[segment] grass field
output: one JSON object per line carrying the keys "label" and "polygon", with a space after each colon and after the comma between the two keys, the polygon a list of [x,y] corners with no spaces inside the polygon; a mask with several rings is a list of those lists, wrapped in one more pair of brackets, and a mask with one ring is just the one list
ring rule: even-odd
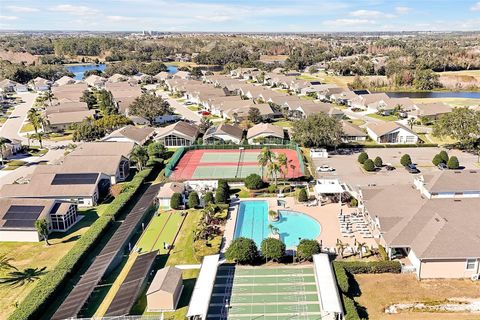
{"label": "grass field", "polygon": [[20,133],[23,133],[30,132],[34,131],[34,128],[32,124],[28,122],[25,122],[22,127],[21,126]]}
{"label": "grass field", "polygon": [[[80,221],[67,233],[52,233],[49,241],[51,245],[46,247],[43,242],[32,243],[26,242],[0,242],[0,254],[5,254],[9,257],[13,258],[12,264],[20,270],[27,268],[41,268],[46,267],[47,271],[52,269],[57,263],[75,244],[82,234],[86,232],[91,224],[95,220],[102,214],[102,210],[98,210],[92,209],[78,212],[85,217]],[[0,286],[0,319],[6,319],[9,314],[15,309],[15,304],[20,303],[23,299],[33,288],[38,283],[35,281],[18,287],[6,286]],[[0,273],[1,276],[5,275]]]}
{"label": "grass field", "polygon": [[395,320],[399,319],[420,320],[434,319],[439,320],[450,319],[467,320],[479,319],[479,314],[439,313],[424,313],[416,312],[393,314],[385,314],[384,309],[390,305],[396,303],[430,302],[439,301],[443,301],[448,298],[459,298],[463,297],[472,298],[480,298],[480,283],[467,280],[449,280],[445,279],[437,280],[426,280],[418,281],[413,274],[387,274],[375,275],[371,274],[355,275],[355,279],[358,283],[361,291],[361,295],[354,299],[366,308],[369,315],[369,319],[382,320]]}
{"label": "grass field", "polygon": [[352,119],[348,121],[354,125],[359,126],[360,126],[364,125],[366,122],[364,120],[358,119]]}
{"label": "grass field", "polygon": [[398,117],[394,115],[390,115],[386,116],[380,115],[374,113],[366,115],[368,116],[368,117],[380,120],[387,121],[396,121],[400,119]]}
{"label": "grass field", "polygon": [[281,120],[274,122],[271,124],[285,128],[289,128],[293,127],[293,121],[285,120]]}
{"label": "grass field", "polygon": [[418,103],[445,103],[452,106],[457,107],[480,105],[480,99],[458,98],[425,98],[421,99],[412,99],[413,102]]}

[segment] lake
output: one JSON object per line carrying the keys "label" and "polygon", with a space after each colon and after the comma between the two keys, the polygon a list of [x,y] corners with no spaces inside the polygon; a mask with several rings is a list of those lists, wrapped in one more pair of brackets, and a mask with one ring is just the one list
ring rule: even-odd
{"label": "lake", "polygon": [[[80,64],[78,65],[66,65],[65,67],[68,71],[72,72],[75,76],[74,77],[75,80],[82,80],[85,72],[91,70],[98,70],[103,71],[107,68],[105,64]],[[167,66],[167,71],[172,74],[177,72],[178,68],[174,66]]]}
{"label": "lake", "polygon": [[423,98],[457,98],[476,99],[480,99],[480,92],[450,92],[442,91],[436,92],[430,91],[432,92],[386,92],[387,95],[392,98],[401,98],[406,97],[414,99]]}

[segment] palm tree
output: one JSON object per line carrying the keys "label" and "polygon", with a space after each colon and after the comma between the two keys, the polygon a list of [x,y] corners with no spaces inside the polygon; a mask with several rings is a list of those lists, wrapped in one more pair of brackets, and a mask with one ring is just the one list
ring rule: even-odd
{"label": "palm tree", "polygon": [[336,246],[337,251],[343,259],[344,255],[344,251],[347,246],[348,245],[344,243],[339,239],[337,239]]}
{"label": "palm tree", "polygon": [[414,126],[416,121],[415,120],[414,118],[409,118],[408,120],[408,124],[411,130],[413,130],[413,126]]}
{"label": "palm tree", "polygon": [[145,147],[141,146],[136,146],[132,151],[130,159],[135,162],[136,166],[139,171],[143,170],[143,169],[145,165],[148,160],[148,153]]}
{"label": "palm tree", "polygon": [[5,165],[4,164],[4,152],[6,149],[6,139],[0,137],[0,152],[1,162],[1,166]]}
{"label": "palm tree", "polygon": [[280,153],[278,156],[278,163],[280,166],[283,178],[284,181],[286,179],[286,175],[288,172],[288,161],[287,157],[285,153]]}
{"label": "palm tree", "polygon": [[39,235],[40,235],[43,237],[45,241],[45,245],[48,246],[50,245],[48,241],[49,229],[49,225],[48,221],[44,218],[40,219],[35,221],[35,227]]}
{"label": "palm tree", "polygon": [[39,132],[35,134],[36,139],[39,141],[40,148],[42,149],[43,147],[43,138],[45,135],[45,133],[43,132]]}
{"label": "palm tree", "polygon": [[360,255],[360,258],[363,258],[363,248],[368,249],[368,247],[366,243],[367,242],[360,242],[355,239],[355,244],[357,251]]}
{"label": "palm tree", "polygon": [[49,105],[52,106],[52,100],[55,99],[56,99],[51,91],[49,90],[44,93],[44,99],[49,101]]}
{"label": "palm tree", "polygon": [[271,178],[273,175],[274,179],[274,184],[277,185],[277,176],[280,171],[281,173],[281,167],[278,162],[272,162],[268,164],[268,169],[267,167],[268,173],[268,174]]}
{"label": "palm tree", "polygon": [[[35,134],[38,138],[38,135],[39,129],[44,127],[48,124],[48,120],[39,113],[37,109],[33,108],[32,108],[28,111],[27,116],[27,118],[34,128],[35,132]],[[41,137],[37,140],[39,140],[40,144],[41,149],[42,147],[42,142]]]}
{"label": "palm tree", "polygon": [[27,268],[21,271],[13,271],[8,273],[7,277],[0,278],[0,284],[8,285],[18,287],[22,286],[28,283],[31,283],[39,279],[42,275],[46,274],[46,267],[41,268]]}
{"label": "palm tree", "polygon": [[270,163],[272,163],[275,158],[275,154],[269,148],[265,147],[264,147],[258,157],[257,156],[258,162],[262,169],[262,177],[263,179],[264,172],[264,168]]}
{"label": "palm tree", "polygon": [[13,261],[13,258],[9,257],[8,258],[6,254],[2,254],[1,256],[0,254],[0,271],[5,270],[13,269],[17,270],[17,268],[11,264],[11,261]]}

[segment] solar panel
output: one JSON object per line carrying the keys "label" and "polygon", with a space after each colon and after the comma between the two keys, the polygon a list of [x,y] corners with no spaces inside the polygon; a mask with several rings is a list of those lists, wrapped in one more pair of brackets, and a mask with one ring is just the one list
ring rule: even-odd
{"label": "solar panel", "polygon": [[36,220],[44,209],[46,207],[42,206],[38,206],[18,205],[12,205],[7,211],[3,218],[5,220],[15,219],[18,220]]}
{"label": "solar panel", "polygon": [[120,226],[113,235],[77,284],[54,314],[51,320],[57,320],[76,317],[91,294],[103,276],[115,257],[124,247],[132,232],[139,224],[146,211],[139,208],[148,208],[153,202],[155,197],[159,190],[160,185],[152,185],[147,190],[128,215]]}
{"label": "solar panel", "polygon": [[94,184],[97,180],[99,174],[97,173],[72,173],[70,174],[55,174],[53,181],[52,179],[51,185],[71,185],[90,184]]}
{"label": "solar panel", "polygon": [[7,221],[3,224],[3,228],[34,228],[35,226],[35,221],[37,220],[5,220]]}
{"label": "solar panel", "polygon": [[53,214],[56,214],[58,210],[61,205],[61,203],[57,202],[55,202],[54,207],[53,205],[51,212],[49,213]]}

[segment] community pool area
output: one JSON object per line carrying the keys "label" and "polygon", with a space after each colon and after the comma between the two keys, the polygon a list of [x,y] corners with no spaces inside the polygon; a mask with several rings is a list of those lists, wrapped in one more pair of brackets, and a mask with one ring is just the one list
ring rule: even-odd
{"label": "community pool area", "polygon": [[269,221],[268,216],[268,201],[242,201],[239,206],[235,229],[234,238],[243,237],[253,239],[259,248],[263,239],[267,238],[272,231],[272,227],[277,229],[281,239],[285,244],[287,248],[293,248],[298,245],[300,239],[315,239],[320,235],[321,229],[320,224],[313,218],[305,214],[298,212],[286,210],[279,210],[280,216],[279,221],[273,222]]}

